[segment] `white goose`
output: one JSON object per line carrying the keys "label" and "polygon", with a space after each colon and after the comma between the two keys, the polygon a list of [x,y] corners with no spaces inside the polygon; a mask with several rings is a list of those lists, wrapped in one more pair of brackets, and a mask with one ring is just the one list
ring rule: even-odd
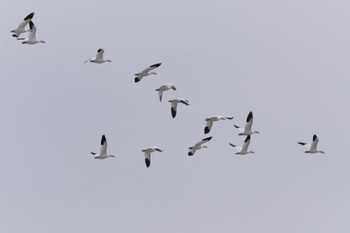
{"label": "white goose", "polygon": [[141,81],[142,78],[148,76],[152,74],[154,75],[158,75],[157,74],[156,72],[149,72],[152,70],[160,66],[161,64],[162,63],[159,63],[152,65],[149,67],[145,69],[141,72],[140,73],[136,73],[135,76],[134,82],[136,83],[140,81]]}
{"label": "white goose", "polygon": [[29,21],[29,25],[30,29],[29,31],[28,38],[18,38],[18,40],[23,40],[22,44],[27,44],[31,45],[39,43],[46,43],[45,41],[41,40],[37,40],[36,37],[36,32],[37,30],[33,22],[31,21]]}
{"label": "white goose", "polygon": [[319,153],[326,154],[324,153],[326,152],[317,150],[317,145],[319,141],[317,136],[315,135],[313,135],[313,139],[312,143],[296,142],[299,144],[305,146],[309,148],[305,153],[316,154],[314,153]]}
{"label": "white goose", "polygon": [[177,117],[176,116],[177,110],[177,105],[178,103],[182,103],[188,106],[189,105],[190,105],[189,101],[187,99],[181,98],[178,98],[174,99],[168,101],[171,103],[171,113],[173,118]]}
{"label": "white goose", "polygon": [[247,136],[253,134],[257,134],[261,133],[257,131],[253,131],[251,130],[253,122],[253,115],[251,111],[250,111],[247,117],[245,127],[243,128],[238,127],[240,126],[234,125],[234,127],[238,129],[241,133],[238,134],[241,136]]}
{"label": "white goose", "polygon": [[104,49],[101,48],[97,50],[97,53],[95,57],[90,58],[83,63],[85,63],[90,62],[100,64],[107,62],[112,62],[112,61],[108,59],[104,60],[103,56],[104,52]]}
{"label": "white goose", "polygon": [[232,117],[216,116],[212,116],[214,117],[207,118],[205,119],[206,123],[206,125],[204,129],[204,133],[206,134],[209,133],[212,127],[214,121],[224,120],[229,119],[227,120],[231,120],[234,118]]}
{"label": "white goose", "polygon": [[231,146],[236,148],[237,152],[236,154],[243,155],[249,154],[250,153],[254,153],[254,151],[248,151],[248,147],[250,143],[250,137],[252,136],[248,135],[246,138],[242,147],[237,146],[231,143],[228,144],[231,145]]}
{"label": "white goose", "polygon": [[102,135],[101,142],[100,153],[91,152],[92,155],[97,155],[93,158],[98,159],[105,159],[111,157],[116,157],[113,155],[107,155],[107,143],[105,135]]}
{"label": "white goose", "polygon": [[17,37],[22,33],[23,33],[28,31],[30,31],[25,29],[26,25],[31,21],[34,15],[34,12],[31,13],[24,18],[24,19],[19,25],[16,29],[9,31],[11,32],[13,37]]}
{"label": "white goose", "polygon": [[171,89],[175,91],[176,91],[176,87],[172,84],[170,83],[166,83],[168,84],[165,84],[161,86],[157,89],[156,90],[158,93],[160,101],[162,101],[162,98],[163,92]]}
{"label": "white goose", "polygon": [[161,152],[162,152],[164,151],[155,146],[147,148],[141,151],[144,152],[145,158],[145,162],[147,169],[150,166],[151,162],[151,153],[156,151]]}
{"label": "white goose", "polygon": [[212,138],[213,137],[208,137],[201,140],[201,141],[196,143],[194,146],[190,147],[189,148],[190,151],[188,153],[189,156],[193,156],[197,150],[204,148],[208,148],[207,147],[206,145],[202,145],[205,143],[211,140]]}

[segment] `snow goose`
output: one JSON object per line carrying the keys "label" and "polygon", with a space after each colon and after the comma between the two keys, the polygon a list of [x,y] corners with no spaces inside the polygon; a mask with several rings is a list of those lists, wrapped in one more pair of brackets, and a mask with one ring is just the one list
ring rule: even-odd
{"label": "snow goose", "polygon": [[166,83],[168,84],[165,84],[161,86],[157,89],[156,90],[158,93],[160,101],[162,101],[162,98],[163,92],[171,89],[175,91],[176,91],[176,87],[172,84],[170,83]]}
{"label": "snow goose", "polygon": [[246,138],[242,147],[237,146],[231,143],[228,144],[231,145],[231,146],[236,148],[237,152],[236,154],[243,155],[249,154],[250,153],[254,153],[254,151],[248,151],[248,147],[250,143],[250,136],[249,134]]}
{"label": "snow goose", "polygon": [[296,142],[299,144],[308,147],[306,148],[310,148],[304,153],[316,154],[314,153],[319,153],[326,154],[324,153],[326,152],[317,150],[317,145],[319,141],[318,137],[315,135],[313,135],[313,139],[312,143]]}
{"label": "snow goose", "polygon": [[147,68],[142,71],[142,72],[134,74],[136,76],[134,80],[135,83],[139,82],[144,77],[151,75],[151,74],[156,75],[158,74],[155,72],[149,72],[152,70],[159,67],[162,64],[160,63],[156,63],[158,64],[154,64]]}
{"label": "snow goose", "polygon": [[189,105],[190,105],[189,101],[187,99],[181,98],[177,98],[175,99],[169,100],[169,101],[171,104],[171,113],[173,118],[175,118],[177,111],[177,105],[178,103],[182,103],[188,106]]}
{"label": "snow goose", "polygon": [[144,152],[145,158],[145,162],[147,169],[150,166],[151,162],[151,153],[156,151],[161,152],[162,152],[164,151],[155,146],[147,148],[141,151]]}
{"label": "snow goose", "polygon": [[211,140],[212,138],[213,137],[209,137],[205,138],[195,144],[194,146],[190,147],[189,148],[190,151],[188,153],[189,156],[193,156],[197,150],[204,148],[208,148],[207,147],[206,145],[202,145],[205,143]]}
{"label": "snow goose", "polygon": [[104,60],[103,56],[104,52],[104,49],[101,48],[97,50],[97,53],[95,57],[90,58],[83,63],[85,63],[90,62],[100,64],[106,62],[112,62],[112,61],[108,59]]}
{"label": "snow goose", "polygon": [[105,135],[102,135],[101,142],[100,153],[91,152],[92,155],[95,155],[94,159],[105,159],[111,157],[116,157],[113,155],[107,155],[107,141]]}
{"label": "snow goose", "polygon": [[229,119],[227,120],[231,120],[234,118],[232,117],[216,116],[208,118],[205,119],[206,123],[206,125],[204,129],[204,133],[206,134],[209,133],[212,127],[214,121],[224,120]]}
{"label": "snow goose", "polygon": [[247,136],[253,134],[259,134],[259,132],[257,131],[253,131],[251,130],[253,122],[253,113],[250,111],[247,117],[245,127],[243,128],[238,127],[240,126],[234,125],[234,127],[238,129],[241,133],[238,134],[241,136]]}
{"label": "snow goose", "polygon": [[41,40],[37,40],[36,37],[36,32],[37,30],[33,22],[31,21],[29,21],[29,25],[30,29],[29,31],[28,38],[18,38],[18,40],[23,40],[22,44],[27,44],[31,45],[39,43],[46,43],[45,41]]}
{"label": "snow goose", "polygon": [[31,21],[34,15],[34,12],[31,13],[24,18],[24,19],[19,25],[16,29],[9,31],[11,32],[13,37],[17,37],[22,33],[29,31],[30,30],[25,30],[26,25]]}

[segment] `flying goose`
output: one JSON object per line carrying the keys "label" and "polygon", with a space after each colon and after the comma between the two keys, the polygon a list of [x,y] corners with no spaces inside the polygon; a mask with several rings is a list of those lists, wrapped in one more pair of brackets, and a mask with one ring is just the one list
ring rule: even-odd
{"label": "flying goose", "polygon": [[156,72],[149,72],[152,70],[160,66],[161,64],[162,63],[159,63],[152,65],[149,67],[145,69],[141,72],[140,73],[136,73],[135,76],[134,82],[136,83],[140,81],[141,81],[142,78],[148,76],[152,74],[154,75],[158,75],[157,74]]}
{"label": "flying goose", "polygon": [[31,21],[29,21],[29,25],[30,29],[29,31],[28,38],[17,38],[17,40],[23,40],[22,44],[27,44],[31,45],[39,43],[46,43],[45,41],[41,40],[37,40],[36,37],[36,32],[37,30],[33,22]]}
{"label": "flying goose", "polygon": [[254,153],[254,151],[248,151],[248,147],[250,143],[250,136],[249,134],[246,138],[242,147],[237,146],[231,143],[228,144],[231,145],[231,146],[236,148],[237,152],[236,154],[243,155],[249,154],[250,153]]}
{"label": "flying goose", "polygon": [[234,118],[232,117],[216,116],[212,116],[214,117],[207,118],[205,119],[206,123],[206,125],[204,129],[204,133],[206,134],[209,133],[212,127],[214,121],[224,120],[229,119],[227,120],[231,120]]}
{"label": "flying goose", "polygon": [[155,146],[147,148],[141,151],[144,152],[145,158],[145,162],[147,169],[150,166],[151,162],[151,153],[155,151],[162,152],[164,151]]}
{"label": "flying goose", "polygon": [[177,98],[175,99],[169,100],[169,101],[171,104],[171,113],[173,118],[175,118],[177,111],[177,105],[178,103],[182,103],[188,106],[189,105],[190,105],[189,101],[187,99],[181,98]]}
{"label": "flying goose", "polygon": [[31,13],[24,18],[24,19],[19,25],[16,29],[9,31],[11,32],[13,37],[19,37],[20,34],[26,32],[30,30],[28,29],[29,30],[25,30],[26,25],[31,21],[34,15],[34,12]]}
{"label": "flying goose", "polygon": [[204,148],[208,148],[207,147],[206,145],[202,145],[205,143],[211,140],[212,138],[213,137],[209,137],[205,138],[195,144],[194,146],[190,147],[189,148],[190,151],[188,153],[189,156],[193,156],[197,150]]}
{"label": "flying goose", "polygon": [[308,147],[306,148],[310,148],[304,153],[316,154],[314,153],[319,153],[326,154],[324,153],[326,152],[317,150],[317,145],[319,141],[318,137],[315,135],[313,135],[313,139],[312,143],[296,142],[299,144]]}
{"label": "flying goose", "polygon": [[92,155],[97,155],[93,158],[98,159],[105,159],[111,157],[116,157],[113,155],[107,155],[107,141],[105,135],[102,135],[101,142],[100,153],[91,152]]}
{"label": "flying goose", "polygon": [[253,134],[257,134],[261,133],[257,131],[253,131],[251,130],[253,122],[253,113],[250,111],[247,117],[245,127],[243,128],[238,127],[240,126],[234,125],[234,127],[238,129],[241,133],[238,134],[241,136],[247,136]]}
{"label": "flying goose", "polygon": [[95,57],[90,58],[83,63],[91,62],[94,63],[101,64],[105,62],[112,62],[112,61],[108,59],[104,60],[103,56],[104,52],[104,49],[101,48],[97,50],[97,53]]}
{"label": "flying goose", "polygon": [[171,89],[175,91],[176,91],[176,87],[172,84],[170,83],[166,83],[168,84],[165,84],[161,86],[157,89],[156,90],[158,93],[160,101],[162,101],[162,96],[163,92]]}

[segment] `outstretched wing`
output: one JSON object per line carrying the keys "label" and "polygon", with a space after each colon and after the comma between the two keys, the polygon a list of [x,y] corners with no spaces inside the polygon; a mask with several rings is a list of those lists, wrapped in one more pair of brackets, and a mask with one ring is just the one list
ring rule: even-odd
{"label": "outstretched wing", "polygon": [[235,148],[238,152],[242,151],[242,147],[234,145],[235,144],[230,143],[228,144]]}
{"label": "outstretched wing", "polygon": [[102,60],[103,58],[104,51],[101,47],[100,50],[99,48],[96,55],[96,59],[98,60]]}
{"label": "outstretched wing", "polygon": [[206,127],[205,125],[204,132],[205,134],[209,133],[212,127],[213,123],[213,121],[211,120],[207,120],[206,123]]}
{"label": "outstretched wing", "polygon": [[205,143],[211,140],[212,138],[213,137],[208,137],[201,140],[201,141],[196,143],[195,146],[200,146]]}
{"label": "outstretched wing", "polygon": [[144,152],[145,154],[145,163],[147,168],[150,166],[151,162],[151,156],[150,152]]}
{"label": "outstretched wing", "polygon": [[251,138],[249,134],[246,138],[242,147],[242,151],[248,151],[248,149],[250,142],[250,140]]}
{"label": "outstretched wing", "polygon": [[252,112],[248,112],[250,113],[248,114],[244,130],[246,132],[251,132],[251,130],[253,122],[253,116]]}
{"label": "outstretched wing", "polygon": [[31,20],[29,23],[30,30],[28,36],[29,40],[35,40],[36,38],[36,30],[37,30],[33,22]]}
{"label": "outstretched wing", "polygon": [[173,101],[171,103],[171,113],[173,118],[177,117],[176,116],[177,108],[177,102]]}
{"label": "outstretched wing", "polygon": [[107,143],[105,135],[102,135],[101,141],[100,154],[101,155],[107,155]]}
{"label": "outstretched wing", "polygon": [[317,149],[317,145],[319,141],[318,137],[315,135],[313,135],[313,140],[311,144],[310,149],[312,151],[316,151]]}

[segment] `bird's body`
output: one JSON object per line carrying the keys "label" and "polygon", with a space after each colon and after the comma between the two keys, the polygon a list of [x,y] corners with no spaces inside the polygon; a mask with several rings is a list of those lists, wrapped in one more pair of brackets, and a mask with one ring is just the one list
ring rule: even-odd
{"label": "bird's body", "polygon": [[251,113],[250,111],[247,117],[246,122],[246,123],[244,128],[240,128],[239,126],[235,125],[233,126],[238,129],[241,133],[238,134],[241,136],[247,136],[253,134],[257,134],[261,133],[257,131],[252,131],[253,117],[252,111]]}
{"label": "bird's body", "polygon": [[231,145],[231,146],[236,148],[237,152],[236,154],[241,155],[245,155],[250,153],[254,153],[254,151],[248,151],[248,147],[250,143],[250,137],[252,136],[248,135],[246,138],[242,147],[237,146],[231,143],[228,144]]}
{"label": "bird's body", "polygon": [[178,103],[182,103],[188,106],[189,105],[190,105],[189,101],[187,99],[181,98],[178,98],[174,99],[168,101],[171,103],[171,113],[173,118],[177,117],[176,116],[177,110],[177,105]]}
{"label": "bird's body", "polygon": [[158,93],[160,101],[162,101],[162,98],[163,92],[171,89],[175,91],[176,91],[176,87],[172,84],[170,83],[166,83],[168,84],[165,84],[161,86],[157,89],[156,90]]}
{"label": "bird's body", "polygon": [[107,59],[105,61],[104,57],[103,59],[104,49],[100,48],[101,49],[98,49],[96,56],[89,59],[84,62],[85,63],[90,62],[98,64],[101,64],[107,62],[112,62],[111,60]]}
{"label": "bird's body", "polygon": [[147,169],[150,166],[151,162],[151,153],[156,151],[161,152],[162,152],[164,151],[155,146],[147,148],[141,151],[144,152],[145,158],[145,162]]}
{"label": "bird's body", "polygon": [[196,143],[194,146],[190,147],[189,148],[190,151],[188,153],[189,156],[193,156],[197,150],[199,150],[203,148],[207,148],[207,146],[206,145],[202,145],[205,143],[211,140],[212,138],[213,137],[208,137],[201,140],[201,141]]}
{"label": "bird's body", "polygon": [[158,63],[153,65],[152,65],[140,72],[135,74],[135,77],[134,82],[136,83],[140,81],[141,81],[142,78],[148,76],[152,74],[154,75],[158,75],[157,74],[156,72],[151,72],[153,69],[158,68],[161,64],[162,63]]}
{"label": "bird's body", "polygon": [[19,25],[16,29],[9,31],[11,32],[13,37],[19,37],[19,35],[25,32],[29,31],[29,28],[27,31],[25,28],[27,24],[31,21],[34,15],[34,12],[31,13],[24,18],[24,19]]}
{"label": "bird's body", "polygon": [[309,149],[304,152],[305,153],[313,154],[318,153],[326,154],[325,153],[324,151],[320,151],[317,149],[317,145],[319,141],[318,137],[315,135],[313,135],[313,139],[312,143],[297,142],[299,143],[298,144],[305,146]]}
{"label": "bird's body", "polygon": [[205,119],[206,123],[206,125],[204,129],[204,133],[206,134],[210,132],[211,128],[212,128],[213,122],[221,120],[227,120],[225,119],[231,120],[234,118],[232,117],[216,116],[212,116],[214,117],[207,118]]}
{"label": "bird's body", "polygon": [[37,31],[36,27],[32,21],[29,21],[29,26],[30,28],[29,33],[27,38],[18,38],[18,40],[23,40],[22,44],[35,45],[33,44],[42,43],[46,43],[45,41],[41,40],[37,40],[36,37],[36,31]]}
{"label": "bird's body", "polygon": [[100,153],[91,152],[91,154],[95,155],[94,159],[105,159],[111,157],[116,157],[113,155],[107,155],[107,141],[105,135],[102,135],[101,142]]}

